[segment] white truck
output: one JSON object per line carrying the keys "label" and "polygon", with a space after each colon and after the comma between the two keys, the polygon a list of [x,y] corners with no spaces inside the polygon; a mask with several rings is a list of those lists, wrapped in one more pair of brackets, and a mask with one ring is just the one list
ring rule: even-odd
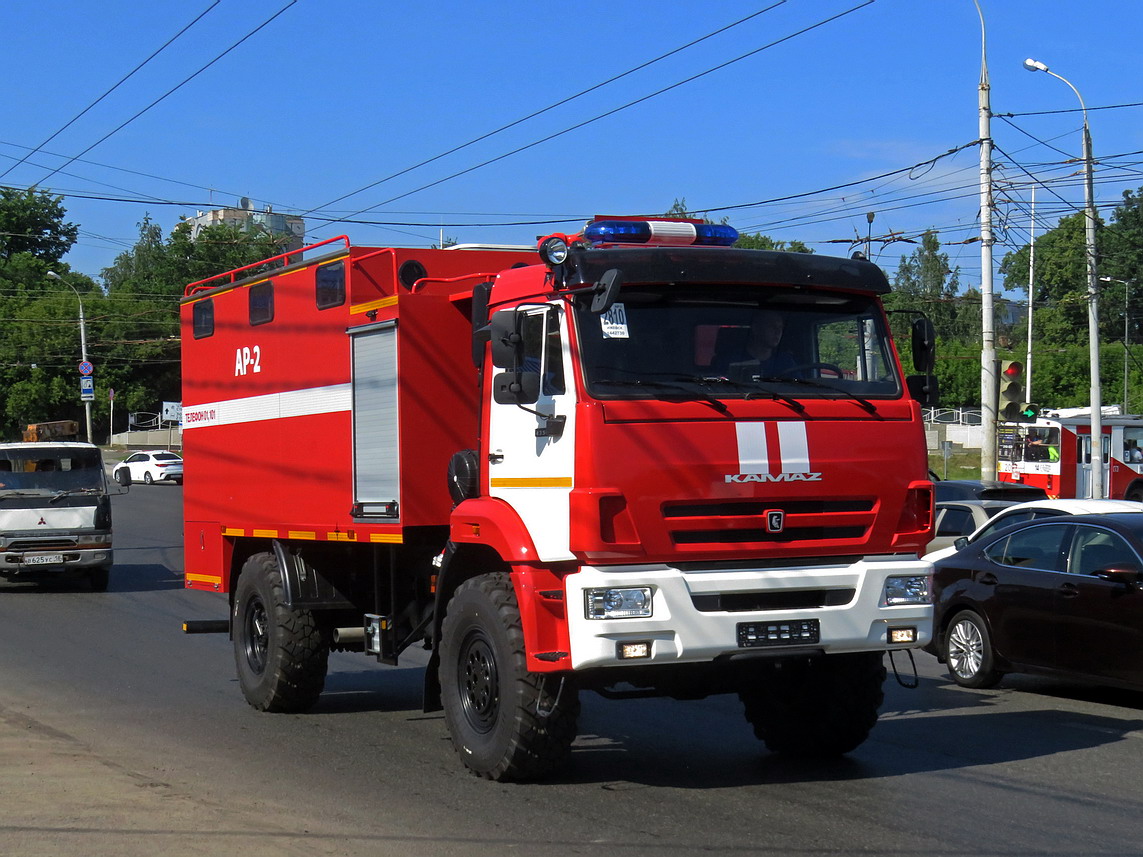
{"label": "white truck", "polygon": [[73,442],[0,443],[0,579],[16,581],[37,581],[67,578],[86,578],[93,591],[106,591],[113,562],[111,502],[100,449],[93,444]]}

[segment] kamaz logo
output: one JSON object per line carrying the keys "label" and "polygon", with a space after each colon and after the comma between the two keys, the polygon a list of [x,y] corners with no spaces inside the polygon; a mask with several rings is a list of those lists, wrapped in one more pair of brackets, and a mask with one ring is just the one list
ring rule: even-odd
{"label": "kamaz logo", "polygon": [[818,472],[811,473],[807,472],[796,473],[792,472],[783,472],[778,474],[764,473],[750,473],[728,474],[724,477],[726,483],[755,483],[804,482],[822,482],[822,473]]}

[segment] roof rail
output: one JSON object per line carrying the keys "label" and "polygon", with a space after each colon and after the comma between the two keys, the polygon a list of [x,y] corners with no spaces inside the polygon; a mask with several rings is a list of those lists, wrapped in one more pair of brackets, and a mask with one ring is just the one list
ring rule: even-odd
{"label": "roof rail", "polygon": [[344,243],[347,250],[351,247],[348,235],[341,235],[297,249],[290,251],[219,274],[189,284],[185,287],[184,296],[188,297],[197,292],[212,289],[222,284],[206,285],[223,278],[230,278],[226,281],[232,283],[239,279],[236,275],[245,271],[263,266],[281,259],[286,259],[288,264],[289,258],[328,244],[340,241]]}

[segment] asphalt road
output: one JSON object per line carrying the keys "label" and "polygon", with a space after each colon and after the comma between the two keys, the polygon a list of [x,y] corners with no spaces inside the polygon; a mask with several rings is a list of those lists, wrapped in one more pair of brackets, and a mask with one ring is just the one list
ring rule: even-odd
{"label": "asphalt road", "polygon": [[730,696],[695,702],[656,700],[608,701],[586,693],[572,771],[557,781],[526,785],[492,784],[470,775],[454,755],[441,716],[420,713],[420,666],[380,667],[362,655],[334,655],[326,693],[316,709],[304,715],[268,715],[249,709],[235,683],[232,649],[225,635],[184,636],[181,620],[225,617],[225,599],[181,588],[181,486],[136,486],[114,501],[118,561],[107,594],[58,587],[0,586],[0,855],[127,855],[526,854],[689,855],[695,853],[762,855],[1138,855],[1143,788],[1143,696],[1016,677],[992,691],[969,691],[952,686],[932,657],[918,652],[919,688],[906,690],[891,679],[881,720],[869,741],[846,759],[829,763],[793,762],[766,754]]}

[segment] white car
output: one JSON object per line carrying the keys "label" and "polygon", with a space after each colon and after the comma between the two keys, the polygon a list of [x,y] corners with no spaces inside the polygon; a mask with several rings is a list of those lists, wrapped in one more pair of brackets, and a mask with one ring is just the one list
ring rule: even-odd
{"label": "white car", "polygon": [[951,555],[961,548],[1006,527],[1029,520],[1066,515],[1077,515],[1143,511],[1143,503],[1123,500],[1060,499],[1054,500],[1047,499],[1015,504],[998,513],[970,535],[957,539],[953,545],[926,554],[923,558],[933,562]]}
{"label": "white car", "polygon": [[133,453],[113,469],[113,478],[121,484],[127,484],[128,475],[131,482],[142,482],[146,484],[165,481],[181,484],[183,480],[183,459],[176,453],[165,450],[150,450]]}

